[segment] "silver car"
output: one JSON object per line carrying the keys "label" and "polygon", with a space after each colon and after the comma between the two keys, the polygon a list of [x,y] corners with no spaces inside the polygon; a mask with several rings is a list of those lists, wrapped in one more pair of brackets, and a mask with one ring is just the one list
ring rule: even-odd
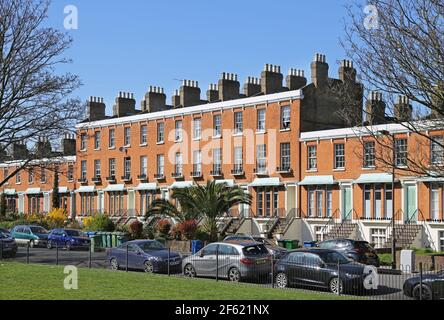
{"label": "silver car", "polygon": [[260,243],[254,243],[250,242],[224,243],[216,243],[210,244],[195,254],[184,259],[182,264],[184,275],[190,277],[216,277],[227,279],[234,282],[252,278],[263,279],[267,278],[272,272],[273,265],[270,253],[264,245]]}

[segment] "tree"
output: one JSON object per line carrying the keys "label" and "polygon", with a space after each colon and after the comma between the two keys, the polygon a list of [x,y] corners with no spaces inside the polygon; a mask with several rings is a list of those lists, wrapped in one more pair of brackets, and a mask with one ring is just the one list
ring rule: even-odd
{"label": "tree", "polygon": [[178,203],[177,207],[173,202],[162,200],[155,200],[152,205],[152,209],[148,214],[158,213],[175,217],[182,221],[196,220],[198,218],[204,218],[203,228],[208,234],[211,241],[216,241],[218,236],[217,220],[229,211],[230,209],[240,204],[251,204],[251,195],[247,194],[239,187],[229,187],[225,184],[218,184],[214,181],[208,181],[206,185],[198,186],[182,189],[177,189],[173,191],[172,198]]}
{"label": "tree", "polygon": [[54,171],[53,191],[52,196],[52,208],[55,209],[60,207],[60,202],[59,183],[59,174],[57,168]]}
{"label": "tree", "polygon": [[[347,6],[348,19],[345,20],[345,35],[341,41],[350,59],[354,61],[359,71],[362,82],[368,87],[368,91],[377,91],[382,93],[385,104],[385,111],[378,108],[366,108],[364,112],[371,121],[363,124],[388,123],[395,123],[414,133],[418,151],[409,155],[406,168],[397,168],[410,173],[428,176],[444,176],[442,164],[431,168],[429,158],[425,156],[428,152],[432,143],[444,149],[443,141],[431,136],[426,132],[444,128],[443,118],[444,114],[444,3],[440,0],[377,0],[359,1]],[[383,137],[371,125],[361,130],[367,130],[366,134],[375,137],[380,151],[376,158],[380,165],[390,171],[396,165],[393,156],[393,140],[387,136]],[[375,94],[366,95],[374,98]],[[343,99],[348,99],[345,93]]]}
{"label": "tree", "polygon": [[5,217],[6,215],[6,209],[7,211],[6,204],[6,197],[4,193],[1,193],[0,198],[0,217]]}
{"label": "tree", "polygon": [[[81,117],[83,106],[79,99],[67,99],[81,84],[78,77],[70,73],[56,74],[57,68],[71,61],[63,56],[72,43],[72,39],[66,34],[49,27],[45,26],[49,4],[49,0],[1,0],[0,5],[0,157],[5,159],[5,155],[16,144],[36,145],[41,137],[52,140],[73,126]],[[8,177],[0,181],[0,187],[19,171],[24,169],[32,161],[45,155],[35,152],[21,158],[20,165],[14,170],[10,172]]]}

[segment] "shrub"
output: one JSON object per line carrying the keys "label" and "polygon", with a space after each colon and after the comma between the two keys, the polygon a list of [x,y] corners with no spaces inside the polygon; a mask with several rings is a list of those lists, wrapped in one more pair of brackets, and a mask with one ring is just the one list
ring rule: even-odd
{"label": "shrub", "polygon": [[182,240],[191,240],[195,239],[198,226],[196,221],[194,220],[190,220],[179,223],[177,226],[177,229],[180,235]]}
{"label": "shrub", "polygon": [[209,237],[210,238],[208,234],[202,227],[198,227],[196,230],[195,239],[198,240],[205,241],[209,241]]}
{"label": "shrub", "polygon": [[171,223],[167,220],[160,220],[156,226],[156,230],[160,236],[162,236],[166,237],[170,233],[171,227]]}
{"label": "shrub", "polygon": [[155,237],[155,231],[153,227],[151,226],[145,225],[143,229],[143,237],[147,239],[154,239]]}
{"label": "shrub", "polygon": [[45,218],[51,228],[60,228],[64,226],[67,219],[67,214],[65,210],[58,208],[54,208]]}
{"label": "shrub", "polygon": [[93,217],[89,217],[92,219],[85,219],[84,224],[84,226],[85,230],[90,231],[94,231],[111,232],[115,231],[115,225],[113,221],[107,216],[103,214],[100,214]]}
{"label": "shrub", "polygon": [[81,225],[80,224],[77,220],[74,219],[72,220],[67,224],[67,228],[71,229],[75,229],[78,230],[82,229]]}
{"label": "shrub", "polygon": [[142,238],[143,230],[143,223],[140,223],[142,222],[135,220],[137,221],[132,222],[129,227],[130,234],[133,239],[140,239]]}

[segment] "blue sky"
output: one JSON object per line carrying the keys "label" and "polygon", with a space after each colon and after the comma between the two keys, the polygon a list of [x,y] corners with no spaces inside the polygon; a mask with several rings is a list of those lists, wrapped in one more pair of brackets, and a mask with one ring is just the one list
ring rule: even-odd
{"label": "blue sky", "polygon": [[91,95],[104,97],[109,113],[118,91],[133,92],[139,103],[149,85],[165,87],[169,104],[171,93],[181,85],[177,79],[199,80],[203,99],[209,83],[215,83],[222,72],[238,73],[242,84],[246,76],[258,76],[265,63],[281,65],[285,74],[290,67],[304,69],[309,78],[309,64],[316,52],[326,53],[330,68],[330,76],[337,76],[337,61],[345,57],[344,51],[338,43],[343,31],[342,19],[346,13],[343,6],[346,1],[316,0],[307,1],[295,0],[254,0],[236,0],[213,1],[195,0],[181,1],[177,0],[161,1],[139,0],[116,1],[94,0],[53,0],[49,14],[49,24],[63,30],[64,6],[73,4],[79,9],[79,29],[68,31],[75,41],[67,55],[75,61],[66,69],[79,75],[84,85],[74,94],[86,100]]}

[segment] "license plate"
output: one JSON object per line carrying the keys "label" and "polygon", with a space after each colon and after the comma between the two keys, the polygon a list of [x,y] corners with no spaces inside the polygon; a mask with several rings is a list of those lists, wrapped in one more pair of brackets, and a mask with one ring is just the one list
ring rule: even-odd
{"label": "license plate", "polygon": [[170,262],[170,265],[177,265],[181,262],[179,261],[173,261],[175,262]]}
{"label": "license plate", "polygon": [[266,260],[257,260],[257,264],[259,265],[264,264],[268,261]]}

